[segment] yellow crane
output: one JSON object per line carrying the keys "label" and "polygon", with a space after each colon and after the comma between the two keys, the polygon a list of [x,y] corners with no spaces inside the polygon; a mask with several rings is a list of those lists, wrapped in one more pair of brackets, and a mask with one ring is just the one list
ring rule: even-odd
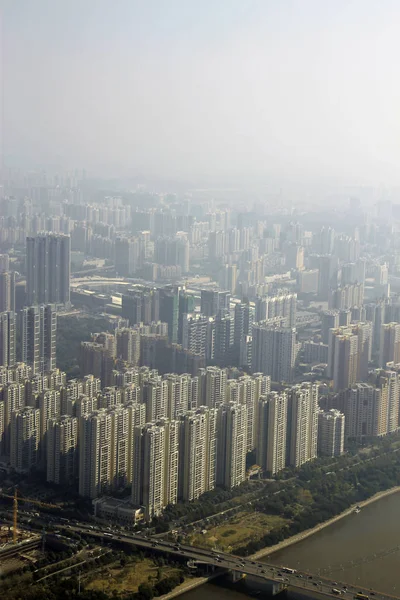
{"label": "yellow crane", "polygon": [[[9,499],[13,501],[13,542],[16,543],[17,539],[17,531],[18,509],[18,501],[17,488],[15,488],[14,495],[12,496],[4,493],[0,493],[0,497]],[[45,508],[61,508],[58,506],[53,504],[41,502],[42,501],[35,500],[28,498],[19,498],[19,502],[24,501],[37,506]]]}

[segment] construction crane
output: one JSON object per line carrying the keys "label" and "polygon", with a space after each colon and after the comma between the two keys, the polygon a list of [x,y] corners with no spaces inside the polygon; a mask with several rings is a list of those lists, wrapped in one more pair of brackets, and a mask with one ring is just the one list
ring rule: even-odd
{"label": "construction crane", "polygon": [[13,507],[13,543],[15,544],[17,541],[17,524],[18,506],[17,489],[16,487],[14,492]]}
{"label": "construction crane", "polygon": [[[17,488],[15,488],[13,496],[4,493],[0,493],[0,498],[5,498],[13,501],[13,542],[16,543],[17,541],[17,532],[18,510],[18,501]],[[19,502],[27,502],[34,505],[44,508],[60,508],[59,506],[35,500],[28,498],[19,498]]]}

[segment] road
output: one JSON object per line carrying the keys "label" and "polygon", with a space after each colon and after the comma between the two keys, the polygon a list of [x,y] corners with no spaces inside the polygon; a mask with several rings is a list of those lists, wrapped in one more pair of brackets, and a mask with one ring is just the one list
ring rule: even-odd
{"label": "road", "polygon": [[[107,540],[118,543],[127,543],[154,552],[167,554],[184,559],[191,565],[208,565],[214,568],[231,571],[249,576],[255,576],[269,581],[278,583],[282,589],[294,587],[331,596],[339,595],[346,600],[353,600],[357,593],[361,593],[379,600],[393,600],[393,597],[379,592],[341,583],[330,578],[326,578],[299,571],[291,572],[283,567],[279,567],[254,560],[216,551],[173,543],[151,537],[119,531],[94,529],[92,525],[82,524],[67,525],[67,529],[105,541]],[[56,525],[65,529],[65,523]]]}

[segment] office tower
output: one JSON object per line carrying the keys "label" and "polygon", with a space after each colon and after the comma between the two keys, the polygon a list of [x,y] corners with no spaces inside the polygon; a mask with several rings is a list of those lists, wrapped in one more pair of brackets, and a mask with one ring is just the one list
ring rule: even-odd
{"label": "office tower", "polygon": [[22,361],[28,364],[32,369],[32,373],[52,371],[56,366],[56,342],[57,314],[54,305],[42,305],[25,308],[21,311],[22,333]]}
{"label": "office tower", "polygon": [[26,242],[27,246],[26,262],[27,283],[26,290],[28,306],[39,304],[69,304],[70,300],[70,235],[46,233],[27,238]]}
{"label": "office tower", "polygon": [[10,465],[18,472],[26,472],[38,466],[39,462],[40,421],[40,413],[39,409],[31,407],[26,407],[11,413],[10,456]]}
{"label": "office tower", "polygon": [[50,419],[47,424],[47,481],[62,485],[69,485],[73,483],[78,474],[78,418],[65,415],[60,417]]}
{"label": "office tower", "polygon": [[387,388],[381,389],[365,383],[358,383],[343,393],[343,411],[345,415],[345,435],[346,439],[351,438],[358,439],[386,434],[387,414],[384,408],[387,408]]}
{"label": "office tower", "polygon": [[179,307],[179,294],[177,290],[165,288],[159,289],[160,320],[168,324],[168,338],[171,343],[177,343],[178,335]]}
{"label": "office tower", "polygon": [[216,478],[216,433],[217,413],[216,409],[210,409],[206,407],[201,407],[194,411],[189,411],[180,417],[180,455],[179,488],[179,497],[184,501],[194,501],[206,492],[215,488]]}
{"label": "office tower", "polygon": [[[247,303],[242,302],[235,305],[234,314],[234,337],[233,360],[237,366],[242,366],[242,361],[240,359],[242,355],[242,351],[248,337],[251,336],[254,317],[254,309]],[[247,366],[247,362],[246,362],[243,366]]]}
{"label": "office tower", "polygon": [[210,320],[210,318],[198,313],[188,313],[183,315],[182,320],[182,346],[184,349],[196,354],[209,358],[213,355],[213,324]]}
{"label": "office tower", "polygon": [[287,418],[288,400],[286,391],[279,394],[277,392],[271,392],[260,398],[258,404],[257,442],[256,449],[256,463],[271,477],[286,467],[286,450]]}
{"label": "office tower", "polygon": [[270,376],[273,381],[282,382],[291,382],[293,378],[296,355],[296,328],[279,327],[262,323],[253,325],[252,336],[252,372],[261,372]]}
{"label": "office tower", "polygon": [[129,276],[127,277],[134,275],[139,267],[139,243],[138,238],[134,237],[129,238],[127,237],[117,237],[115,240],[115,255],[114,259],[116,272],[118,275]]}
{"label": "office tower", "polygon": [[3,387],[2,394],[2,399],[4,403],[4,424],[2,444],[3,450],[6,455],[10,455],[10,438],[11,418],[13,413],[24,408],[26,403],[25,394],[25,387],[24,383],[14,383],[9,382]]}
{"label": "office tower", "polygon": [[221,367],[232,365],[232,353],[234,338],[234,319],[230,312],[224,311],[220,311],[217,315],[215,321],[214,352],[214,361]]}
{"label": "office tower", "polygon": [[381,337],[380,346],[379,363],[380,367],[384,368],[388,362],[392,362],[397,365],[400,361],[400,324],[393,322],[384,324],[381,327]]}
{"label": "office tower", "polygon": [[164,378],[167,383],[167,403],[165,412],[168,419],[175,420],[188,411],[189,407],[189,399],[191,384],[191,377],[187,374],[180,375],[175,373],[165,374]]}
{"label": "office tower", "polygon": [[160,376],[153,377],[144,382],[143,389],[143,401],[146,406],[146,418],[147,422],[155,422],[167,416],[168,396],[168,383]]}
{"label": "office tower", "polygon": [[140,358],[140,334],[139,330],[131,328],[125,328],[121,329],[117,329],[115,334],[116,338],[117,349],[116,352],[117,358],[121,359],[132,365],[139,366]]}
{"label": "office tower", "polygon": [[149,423],[142,427],[135,427],[134,432],[134,451],[132,487],[132,503],[136,506],[143,506],[145,511],[145,517],[148,522],[156,516],[159,516],[167,505],[176,503],[178,491],[178,478],[179,424],[175,421],[162,421],[158,423]]}
{"label": "office tower", "polygon": [[216,483],[230,489],[239,485],[245,481],[246,475],[247,426],[247,407],[244,405],[230,402],[229,404],[223,404],[218,408],[217,423],[217,470]]}
{"label": "office tower", "polygon": [[0,272],[0,312],[11,311],[15,311],[15,272]]}
{"label": "office tower", "polygon": [[336,409],[331,409],[327,411],[320,410],[318,414],[318,455],[332,457],[341,455],[344,451],[345,421],[345,415]]}
{"label": "office tower", "polygon": [[0,315],[0,366],[10,367],[14,365],[16,361],[16,316],[14,312],[2,312]]}
{"label": "office tower", "polygon": [[216,316],[220,311],[230,310],[230,299],[231,295],[229,291],[210,290],[201,290],[201,305],[200,309],[201,313],[208,317]]}
{"label": "office tower", "polygon": [[329,311],[325,311],[321,313],[321,329],[322,341],[325,345],[329,343],[329,329],[335,329],[339,327],[339,311],[335,310],[331,310]]}
{"label": "office tower", "polygon": [[309,383],[304,383],[299,385],[294,386],[287,391],[288,397],[287,422],[287,445],[286,456],[287,464],[291,466],[298,467],[307,462],[317,457],[318,427],[318,385]]}
{"label": "office tower", "polygon": [[200,370],[199,375],[199,400],[201,404],[210,408],[218,408],[225,400],[226,395],[227,375],[226,370],[214,366],[210,366]]}
{"label": "office tower", "polygon": [[283,294],[276,296],[265,296],[256,298],[255,309],[255,321],[257,322],[280,317],[284,318],[283,324],[288,327],[295,327],[296,323],[297,303],[297,294]]}

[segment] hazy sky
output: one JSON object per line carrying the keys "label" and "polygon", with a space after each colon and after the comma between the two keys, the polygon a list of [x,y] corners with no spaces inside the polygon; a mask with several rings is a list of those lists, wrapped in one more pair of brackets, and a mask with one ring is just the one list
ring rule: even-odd
{"label": "hazy sky", "polygon": [[150,174],[218,180],[283,178],[298,179],[328,178],[343,183],[400,184],[400,72],[399,0],[15,0],[1,0],[3,33],[4,145],[10,161],[24,161],[30,165],[56,163],[111,174]]}

